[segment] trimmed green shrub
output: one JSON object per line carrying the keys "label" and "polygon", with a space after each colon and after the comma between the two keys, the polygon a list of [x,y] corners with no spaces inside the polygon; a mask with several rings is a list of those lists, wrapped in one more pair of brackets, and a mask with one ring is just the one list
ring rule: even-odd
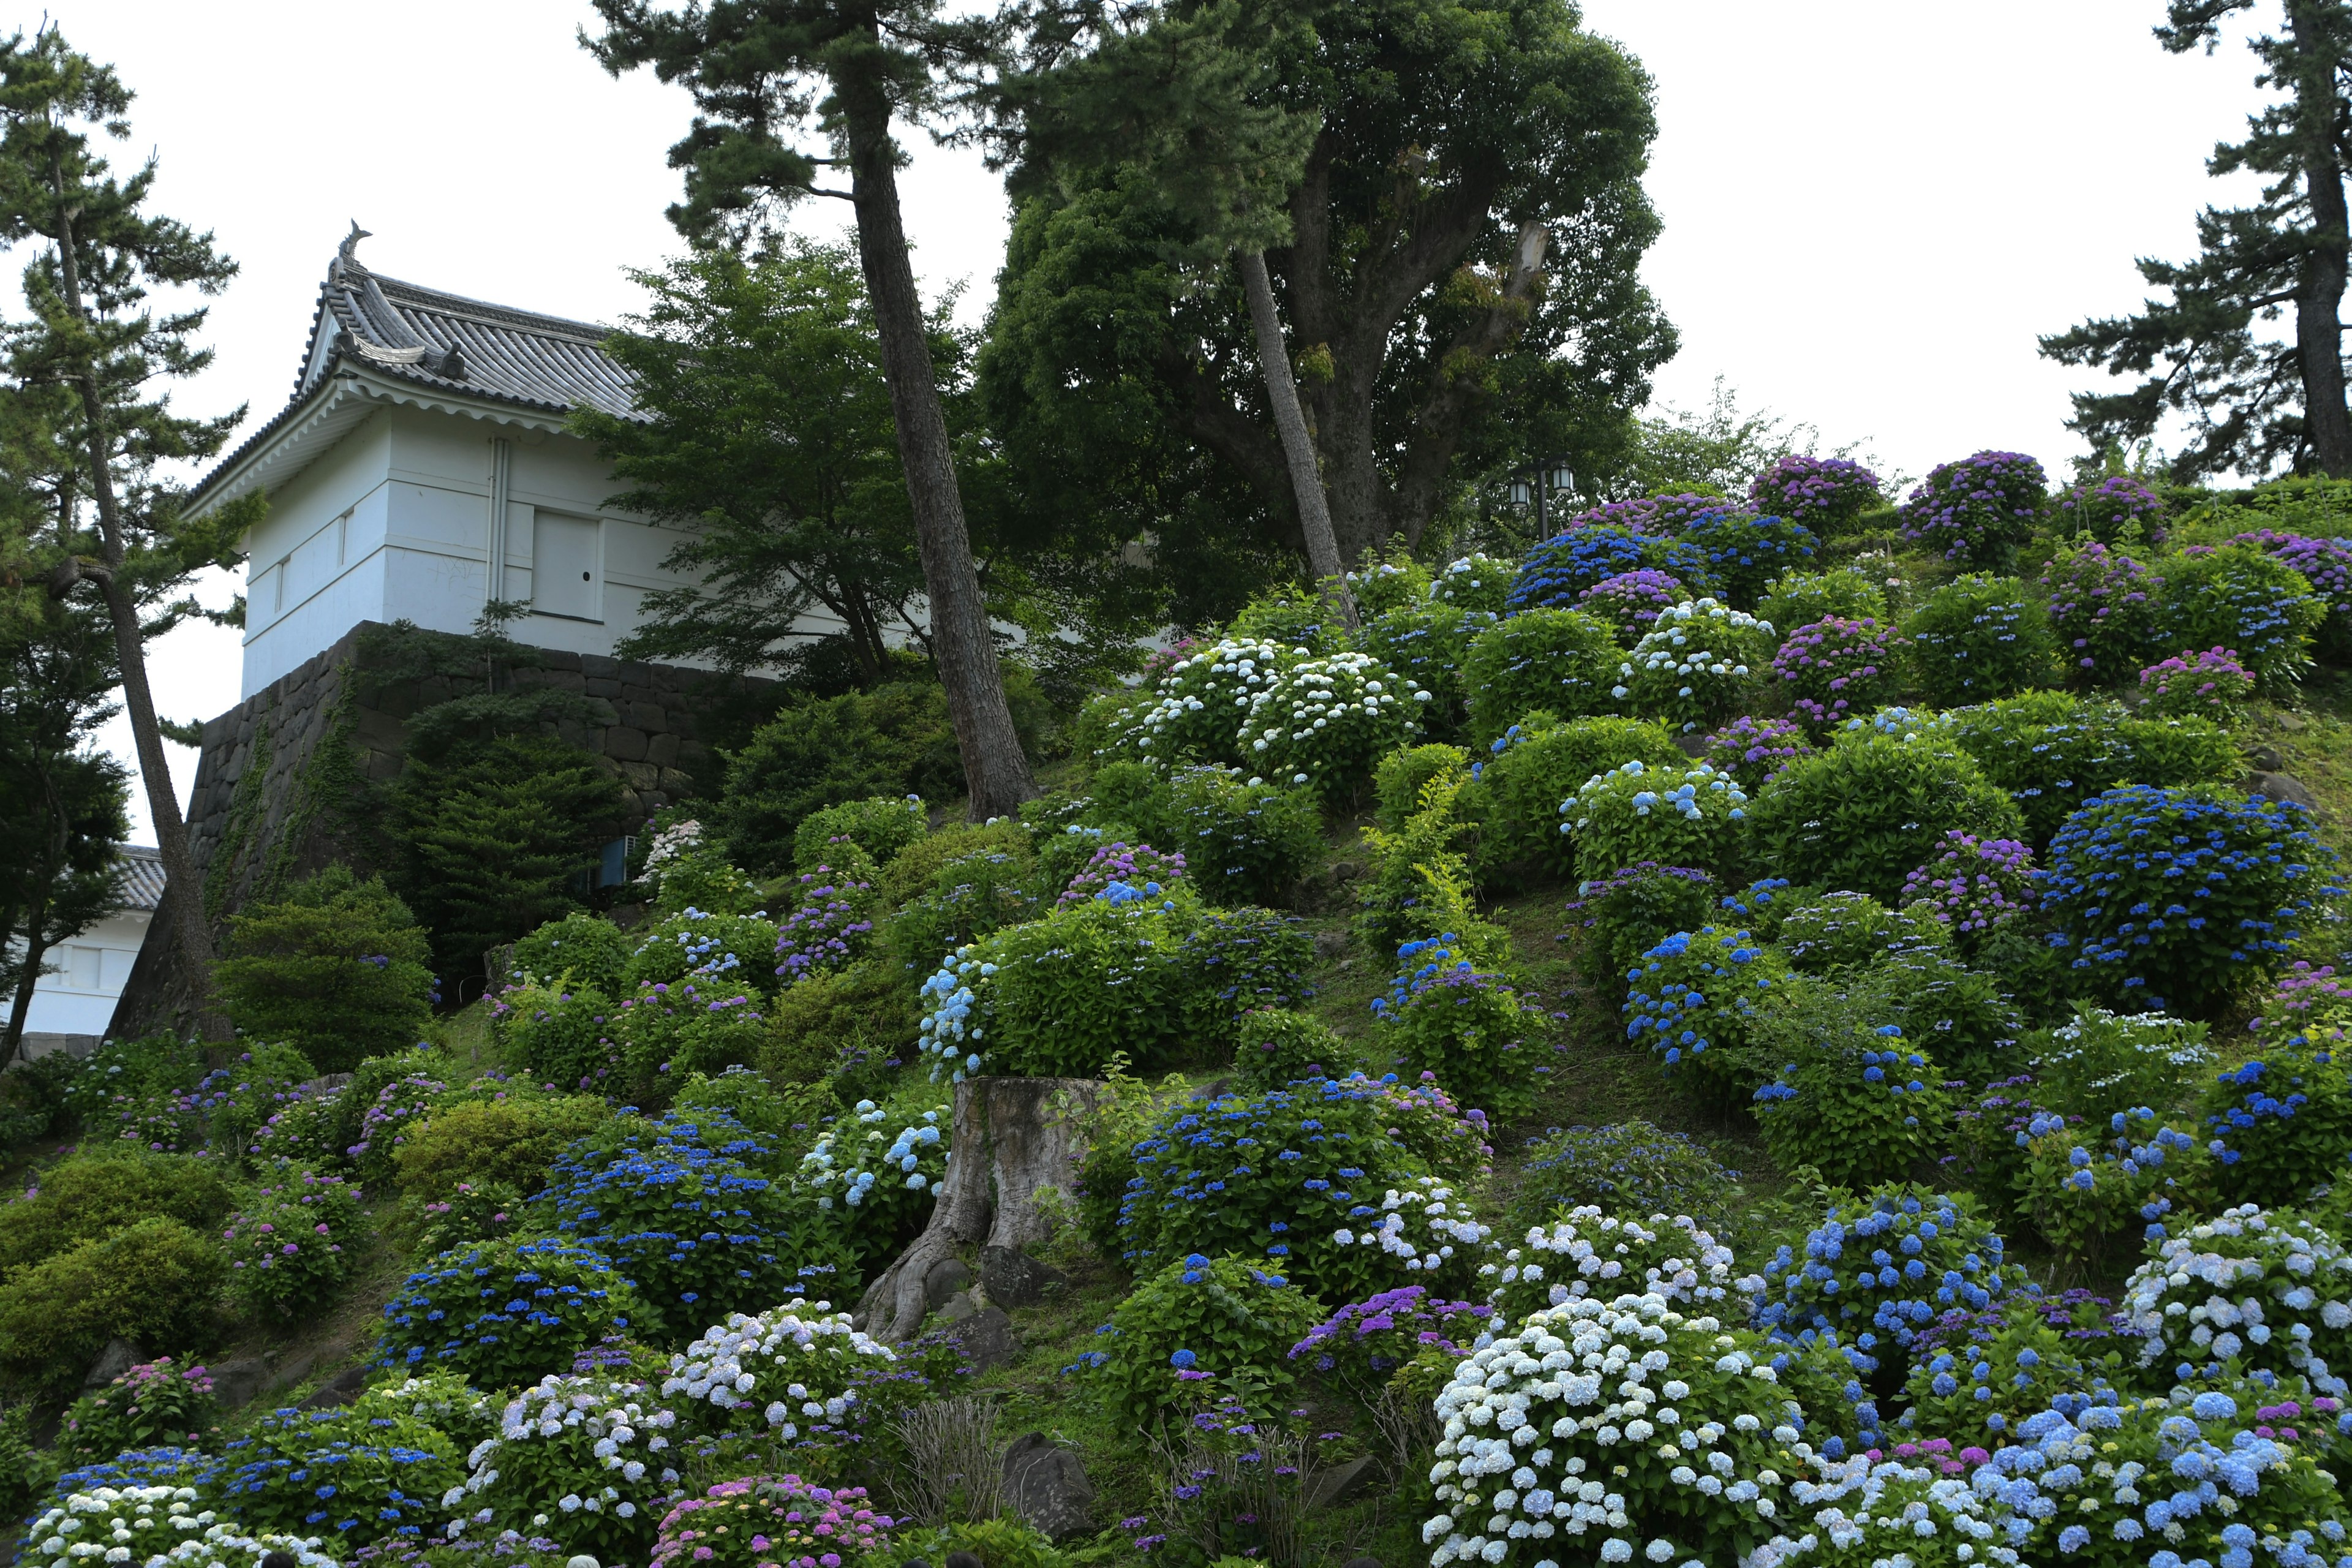
{"label": "trimmed green shrub", "polygon": [[0,1370],[23,1382],[54,1389],[70,1388],[110,1341],[120,1337],[142,1344],[194,1345],[207,1338],[212,1303],[226,1268],[214,1240],[173,1218],[159,1215],[140,1220],[100,1239],[86,1240],[17,1272],[0,1287]]}
{"label": "trimmed green shrub", "polygon": [[214,1231],[236,1204],[217,1163],[179,1155],[110,1154],[72,1158],[40,1173],[37,1189],[16,1201],[0,1205],[0,1282],[85,1242],[100,1240],[145,1219],[166,1216],[197,1231]]}
{"label": "trimmed green shrub", "polygon": [[1130,827],[1140,840],[1186,857],[1186,877],[1203,899],[1220,905],[1284,902],[1297,880],[1319,862],[1325,848],[1317,794],[1214,764],[1179,764],[1164,769],[1114,763],[1097,772],[1090,820],[1104,828],[1108,840],[1120,837],[1116,828]]}
{"label": "trimmed green shrub", "polygon": [[1946,834],[1957,829],[1984,837],[2020,837],[2024,827],[2016,805],[1985,776],[1969,754],[1948,741],[1925,733],[1904,737],[1871,732],[1843,736],[1829,749],[1796,759],[1777,773],[1745,807],[1752,863],[1768,868],[1802,868],[1808,881],[1830,889],[1866,892],[1885,901],[1899,898],[1906,875],[1931,858]]}
{"label": "trimmed green shrub", "polygon": [[1724,1166],[1706,1149],[1683,1133],[1664,1131],[1648,1121],[1636,1120],[1597,1127],[1554,1128],[1539,1140],[1530,1138],[1505,1231],[1515,1238],[1562,1211],[1591,1205],[1611,1215],[1687,1215],[1716,1230],[1735,1206],[1739,1173]]}
{"label": "trimmed green shrub", "polygon": [[401,1192],[429,1201],[445,1197],[460,1183],[502,1182],[528,1195],[544,1184],[548,1170],[569,1145],[611,1114],[601,1100],[529,1093],[518,1086],[493,1098],[436,1107],[394,1154]]}
{"label": "trimmed green shrub", "polygon": [[1865,965],[1894,949],[1944,945],[1947,935],[1939,921],[1926,911],[1913,909],[1893,910],[1867,894],[1843,890],[1797,899],[1783,918],[1777,942],[1794,968],[1810,974],[1827,974],[1839,968]]}
{"label": "trimmed green shrub", "polygon": [[1840,567],[1820,572],[1793,572],[1775,581],[1755,605],[1755,614],[1785,635],[1795,628],[1833,618],[1874,620],[1884,624],[1891,619],[1885,591],[1878,581],[1855,569]]}
{"label": "trimmed green shrub", "polygon": [[235,1300],[262,1316],[284,1324],[317,1312],[332,1298],[350,1272],[345,1241],[356,1242],[362,1234],[360,1191],[335,1176],[320,1177],[308,1171],[288,1171],[254,1192],[222,1233],[223,1248],[230,1258],[229,1289]]}
{"label": "trimmed green shrub", "polygon": [[360,1059],[415,1044],[428,1026],[434,989],[429,941],[404,904],[374,878],[357,879],[346,867],[334,865],[295,885],[282,900],[254,905],[231,918],[226,955],[214,973],[223,1006],[242,1033],[251,1037],[293,1045],[322,1071],[344,1071]]}
{"label": "trimmed green shrub", "polygon": [[[1490,803],[1479,847],[1479,859],[1489,865],[1530,858],[1559,876],[1569,875],[1579,863],[1578,848],[1565,827],[1572,826],[1579,794],[1587,783],[1636,763],[1662,771],[1687,767],[1688,762],[1664,727],[1651,721],[1601,716],[1554,724],[1532,715],[1499,738],[1479,769],[1485,799]],[[1605,875],[1613,866],[1588,875]]]}
{"label": "trimmed green shrub", "polygon": [[1344,1078],[1358,1068],[1357,1047],[1312,1015],[1286,1008],[1260,1008],[1243,1014],[1234,1026],[1234,1075],[1244,1088],[1260,1091],[1284,1088],[1293,1083],[1321,1078]]}
{"label": "trimmed green shrub", "polygon": [[1234,1257],[1210,1258],[1197,1253],[1165,1266],[1119,1302],[1108,1325],[1112,1346],[1093,1375],[1118,1418],[1130,1429],[1145,1430],[1184,1406],[1182,1373],[1234,1379],[1228,1386],[1254,1386],[1278,1396],[1297,1382],[1287,1352],[1326,1315],[1322,1305],[1277,1273]]}
{"label": "trimmed green shrub", "polygon": [[2303,574],[2252,544],[2231,543],[2217,547],[2191,546],[2160,560],[2156,601],[2156,644],[2167,651],[2222,647],[2232,651],[2269,697],[2291,695],[2310,663],[2310,645],[2328,615],[2328,605]]}
{"label": "trimmed green shrub", "polygon": [[1912,664],[1920,688],[1936,706],[1948,707],[1983,701],[2053,682],[2057,676],[2056,651],[2042,605],[2021,580],[1978,574],[1967,575],[1937,587],[1903,624],[1912,645]]}
{"label": "trimmed green shrub", "polygon": [[755,1066],[778,1084],[804,1084],[822,1080],[837,1072],[868,1072],[912,1057],[917,1027],[923,1011],[910,975],[886,963],[867,959],[837,972],[812,976],[782,993],[766,1010],[766,1033]]}
{"label": "trimmed green shrub", "polygon": [[1424,602],[1383,612],[1366,623],[1362,635],[1363,647],[1414,689],[1429,691],[1430,700],[1421,705],[1423,728],[1433,737],[1450,739],[1461,734],[1466,721],[1468,690],[1464,671],[1472,639],[1499,621],[1494,611],[1465,608],[1443,602]]}
{"label": "trimmed green shrub", "polygon": [[1526,611],[1475,635],[1465,657],[1464,670],[1470,736],[1479,744],[1489,744],[1529,710],[1542,709],[1564,720],[1613,711],[1620,702],[1611,692],[1622,682],[1618,672],[1624,657],[1609,625],[1578,611],[1548,608]]}
{"label": "trimmed green shrub", "polygon": [[1973,757],[1984,774],[2016,801],[2024,816],[2030,843],[2046,847],[2065,819],[2092,798],[2123,784],[2177,786],[2227,783],[2242,775],[2243,763],[2228,733],[2202,719],[2136,719],[2112,700],[2038,690],[1948,714],[1948,736]]}
{"label": "trimmed green shrub", "polygon": [[1570,803],[1565,820],[1579,870],[1588,881],[1643,862],[1691,867],[1719,874],[1729,872],[1740,860],[1742,830],[1748,798],[1735,780],[1703,763],[1652,770],[1637,760],[1587,781]]}
{"label": "trimmed green shrub", "polygon": [[592,989],[613,994],[626,989],[626,963],[639,943],[608,921],[583,912],[576,912],[539,928],[516,944],[511,963],[513,973],[547,981],[565,981],[562,990]]}
{"label": "trimmed green shrub", "polygon": [[1843,1033],[1796,1043],[1779,1032],[1772,1042],[1790,1050],[1773,1080],[1755,1090],[1755,1111],[1762,1142],[1782,1169],[1811,1164],[1832,1185],[1852,1187],[1903,1178],[1937,1154],[1952,1112],[1937,1065],[1906,1041],[1898,1025],[1856,1026]]}
{"label": "trimmed green shrub", "polygon": [[804,817],[794,832],[794,867],[806,873],[824,864],[840,870],[844,865],[835,841],[845,837],[856,843],[877,867],[888,863],[908,847],[928,835],[928,813],[919,795],[875,796],[827,806]]}
{"label": "trimmed green shrub", "polygon": [[1408,819],[1421,809],[1423,786],[1436,777],[1469,776],[1470,754],[1460,747],[1434,743],[1398,748],[1381,758],[1374,774],[1375,817],[1382,828],[1391,833],[1402,832]]}
{"label": "trimmed green shrub", "polygon": [[2091,1129],[2105,1129],[2116,1116],[2141,1106],[2168,1116],[2189,1102],[2199,1085],[2208,1080],[2219,1058],[2207,1041],[2208,1026],[2158,1013],[2122,1016],[2095,1006],[2079,1006],[2067,1025],[2030,1034],[2021,1043],[2032,1064],[2037,1100],[2063,1113],[2078,1117]]}

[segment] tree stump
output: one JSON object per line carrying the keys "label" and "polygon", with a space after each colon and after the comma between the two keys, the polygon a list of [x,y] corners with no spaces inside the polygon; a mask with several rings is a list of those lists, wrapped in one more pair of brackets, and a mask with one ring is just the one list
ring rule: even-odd
{"label": "tree stump", "polygon": [[1045,1186],[1070,1193],[1087,1150],[1085,1121],[1102,1104],[1107,1087],[1096,1080],[1051,1078],[980,1077],[957,1084],[952,1111],[952,1148],[929,1224],[922,1234],[866,1289],[852,1321],[883,1343],[903,1342],[917,1334],[927,1311],[925,1278],[935,1264],[976,1246],[1022,1248],[1048,1238],[1052,1226],[1036,1207],[1036,1193]]}

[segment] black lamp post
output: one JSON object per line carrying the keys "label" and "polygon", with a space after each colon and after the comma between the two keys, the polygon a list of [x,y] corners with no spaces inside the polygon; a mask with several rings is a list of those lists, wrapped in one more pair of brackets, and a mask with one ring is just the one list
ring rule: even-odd
{"label": "black lamp post", "polygon": [[1525,507],[1532,501],[1538,539],[1549,538],[1548,501],[1551,495],[1573,490],[1573,477],[1565,456],[1538,459],[1510,473],[1508,494],[1512,505]]}

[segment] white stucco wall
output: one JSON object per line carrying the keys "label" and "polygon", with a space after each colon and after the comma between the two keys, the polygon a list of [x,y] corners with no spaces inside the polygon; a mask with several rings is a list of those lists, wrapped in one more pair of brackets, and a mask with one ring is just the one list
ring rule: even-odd
{"label": "white stucco wall", "polygon": [[561,605],[580,614],[530,613],[508,628],[516,640],[545,648],[606,655],[635,626],[644,593],[683,581],[658,564],[684,535],[614,511],[604,504],[616,486],[592,445],[566,434],[500,425],[462,415],[394,406],[380,409],[272,494],[269,516],[248,538],[248,599],[241,697],[249,697],[327,647],[360,621],[406,619],[430,630],[468,631],[488,598],[494,437],[511,441],[504,597],[529,602],[535,597],[540,515],[569,523],[568,541],[586,540],[586,581],[574,586],[567,571]]}
{"label": "white stucco wall", "polygon": [[137,910],[117,912],[49,952],[45,961],[58,972],[40,976],[31,1003],[26,1027],[27,1035],[98,1037],[106,1031],[151,920],[150,911]]}

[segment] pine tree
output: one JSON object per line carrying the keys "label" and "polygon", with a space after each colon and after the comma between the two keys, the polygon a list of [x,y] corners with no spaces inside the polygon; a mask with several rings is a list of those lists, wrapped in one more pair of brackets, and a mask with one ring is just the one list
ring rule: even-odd
{"label": "pine tree", "polygon": [[[970,537],[903,224],[897,171],[902,154],[891,131],[896,116],[919,122],[941,109],[945,69],[986,61],[988,27],[941,20],[938,0],[716,0],[671,11],[639,0],[594,0],[606,31],[589,47],[614,74],[645,66],[690,90],[698,112],[691,132],[671,149],[671,161],[686,172],[687,201],[671,209],[672,221],[691,238],[706,239],[758,226],[775,209],[817,195],[851,202],[925,581],[931,651],[947,691],[975,819],[1010,814],[1037,792],[1010,713]],[[819,184],[820,170],[847,170],[847,190]],[[842,156],[816,156],[800,144],[821,136]]]}
{"label": "pine tree", "polygon": [[117,178],[94,150],[93,137],[127,138],[130,95],[111,69],[71,50],[53,26],[26,40],[20,33],[0,44],[0,237],[38,245],[23,279],[30,317],[7,328],[9,372],[21,390],[63,389],[59,427],[79,465],[77,503],[87,500],[95,529],[79,524],[79,503],[62,520],[72,537],[48,584],[61,596],[92,589],[110,622],[121,687],[162,858],[179,955],[206,1036],[226,1039],[228,1026],[210,1004],[211,938],[147,676],[143,643],[194,609],[171,598],[198,571],[237,562],[236,542],[258,515],[257,500],[193,524],[178,516],[178,491],[156,478],[156,464],[216,454],[244,410],[214,420],[181,417],[152,384],[196,374],[211,359],[194,341],[206,313],[200,309],[157,317],[148,306],[152,289],[174,287],[217,294],[236,270],[205,235],[146,209],[157,167],[152,158],[128,178]]}
{"label": "pine tree", "polygon": [[[2203,209],[2197,221],[2200,255],[2185,264],[2141,258],[2141,276],[2170,298],[2147,300],[2140,315],[2092,321],[2041,340],[2042,353],[2068,365],[2103,365],[2112,376],[2142,376],[2127,392],[2075,394],[2071,425],[2097,450],[2125,450],[2157,438],[2168,417],[2186,417],[2194,437],[2172,460],[2173,475],[2183,481],[2230,471],[2262,474],[2284,464],[2298,472],[2352,478],[2352,413],[2347,407],[2341,310],[2352,247],[2346,193],[2347,158],[2352,152],[2352,6],[2342,0],[2284,0],[2282,29],[2250,40],[2262,68],[2256,83],[2282,95],[2251,121],[2245,140],[2218,146],[2206,166],[2216,178],[2248,171],[2266,177],[2260,199],[2249,207]],[[2254,0],[2171,0],[2168,24],[2155,33],[2171,53],[2217,47],[2222,23],[2254,5]],[[2266,328],[2291,307],[2294,341],[2281,344]]]}

